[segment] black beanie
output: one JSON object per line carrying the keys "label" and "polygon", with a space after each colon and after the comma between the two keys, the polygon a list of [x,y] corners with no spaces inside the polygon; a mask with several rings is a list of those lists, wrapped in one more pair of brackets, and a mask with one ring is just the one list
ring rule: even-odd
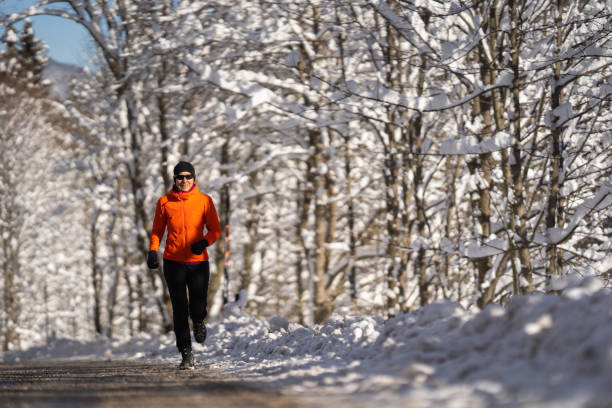
{"label": "black beanie", "polygon": [[184,172],[188,172],[192,174],[194,178],[196,177],[195,170],[192,164],[188,162],[184,161],[180,161],[174,168],[173,173],[176,177],[179,173]]}

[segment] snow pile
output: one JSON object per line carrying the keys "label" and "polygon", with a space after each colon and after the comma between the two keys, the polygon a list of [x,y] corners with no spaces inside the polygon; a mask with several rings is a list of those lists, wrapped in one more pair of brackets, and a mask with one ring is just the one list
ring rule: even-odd
{"label": "snow pile", "polygon": [[[392,406],[414,405],[421,407],[451,406],[455,407],[522,406],[552,407],[607,406],[612,402],[612,294],[595,279],[577,280],[565,279],[554,282],[562,292],[561,296],[537,294],[517,297],[505,308],[491,304],[480,312],[467,311],[458,304],[450,301],[437,302],[408,314],[403,314],[386,321],[378,318],[334,315],[324,325],[309,327],[293,323],[278,317],[267,322],[242,313],[238,307],[227,311],[224,321],[209,324],[209,336],[204,346],[194,344],[197,359],[206,370],[219,370],[255,383],[309,396],[351,396],[358,405],[365,406],[383,403]],[[178,363],[173,335],[157,336],[142,335],[128,340],[102,340],[86,343],[58,339],[45,347],[3,354],[3,360],[70,358],[133,359],[172,364]]]}

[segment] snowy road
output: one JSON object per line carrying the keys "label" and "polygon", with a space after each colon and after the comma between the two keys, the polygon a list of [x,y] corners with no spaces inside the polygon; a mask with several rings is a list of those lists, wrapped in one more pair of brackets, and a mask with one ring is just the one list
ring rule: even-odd
{"label": "snowy road", "polygon": [[612,291],[593,279],[578,279],[557,295],[536,294],[516,297],[507,306],[489,305],[483,310],[467,310],[456,302],[439,301],[414,311],[385,320],[368,316],[334,315],[323,325],[308,326],[290,322],[279,317],[266,321],[237,310],[209,324],[207,343],[192,345],[199,365],[194,372],[181,372],[176,369],[179,359],[173,333],[162,334],[140,333],[130,337],[85,339],[73,338],[52,338],[46,343],[0,354],[0,407],[99,406],[161,406],[175,408],[200,405],[215,407],[240,406],[244,407],[427,408],[612,408]]}
{"label": "snowy road", "polygon": [[71,407],[80,406],[113,407],[122,406],[163,407],[174,406],[249,407],[264,407],[268,408],[285,407],[309,407],[313,405],[268,391],[254,388],[238,381],[226,378],[202,368],[190,372],[178,371],[175,367],[167,365],[154,365],[135,362],[117,361],[48,361],[44,362],[0,363],[0,407],[47,407],[54,406]]}

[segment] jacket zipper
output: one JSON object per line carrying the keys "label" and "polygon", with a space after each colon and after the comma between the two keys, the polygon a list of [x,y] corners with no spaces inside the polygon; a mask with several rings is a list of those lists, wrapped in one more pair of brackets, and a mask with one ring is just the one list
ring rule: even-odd
{"label": "jacket zipper", "polygon": [[185,204],[185,200],[181,192],[182,211],[183,217],[183,225],[184,243],[185,241],[184,250],[184,256],[188,257],[190,255],[187,253],[188,249],[187,236],[186,223]]}

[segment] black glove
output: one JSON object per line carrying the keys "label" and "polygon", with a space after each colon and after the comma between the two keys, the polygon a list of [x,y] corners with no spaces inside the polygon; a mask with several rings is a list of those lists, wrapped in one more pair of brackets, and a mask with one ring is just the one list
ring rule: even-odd
{"label": "black glove", "polygon": [[159,266],[157,255],[157,251],[155,251],[151,250],[148,254],[147,261],[147,266],[151,269],[157,269]]}
{"label": "black glove", "polygon": [[209,244],[207,240],[206,239],[202,239],[202,240],[196,242],[190,245],[191,251],[194,254],[199,255],[203,252],[205,248],[209,246]]}

